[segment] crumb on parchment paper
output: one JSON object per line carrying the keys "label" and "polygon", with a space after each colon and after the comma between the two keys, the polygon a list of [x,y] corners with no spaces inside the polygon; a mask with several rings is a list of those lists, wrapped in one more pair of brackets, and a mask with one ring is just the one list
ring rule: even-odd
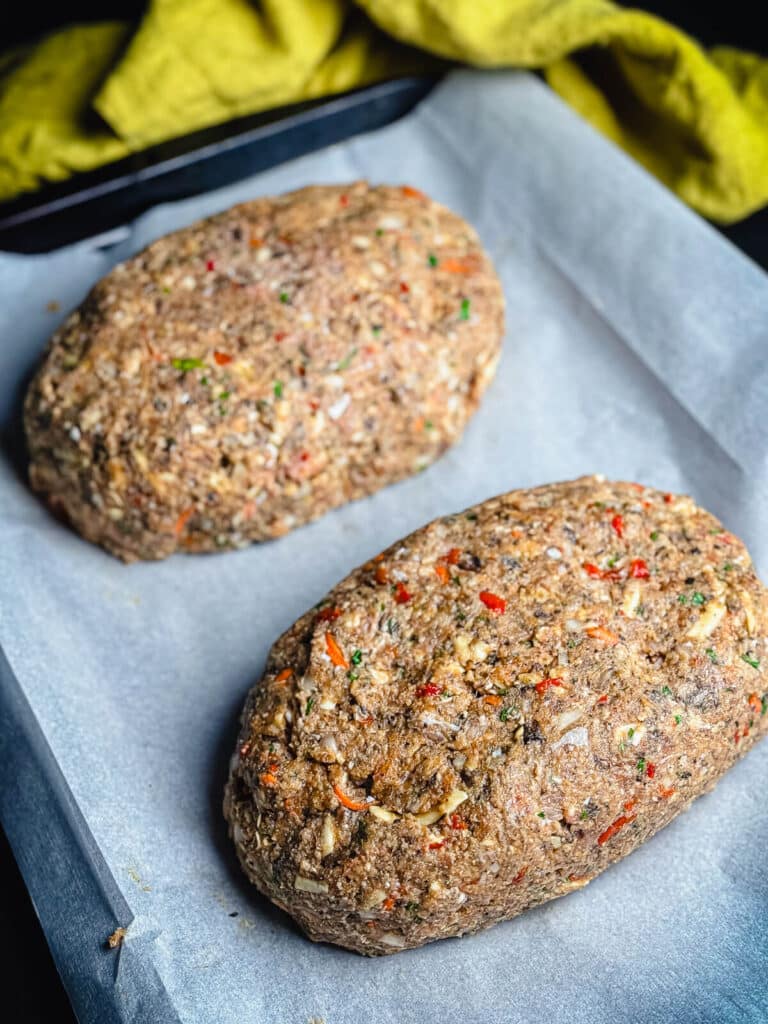
{"label": "crumb on parchment paper", "polygon": [[107,948],[112,949],[118,949],[122,944],[127,932],[127,928],[122,926],[116,928],[114,932],[107,938],[106,943]]}

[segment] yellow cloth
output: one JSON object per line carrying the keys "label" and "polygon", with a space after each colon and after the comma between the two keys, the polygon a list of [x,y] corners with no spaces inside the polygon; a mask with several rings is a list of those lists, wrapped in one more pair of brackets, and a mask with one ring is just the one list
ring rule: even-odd
{"label": "yellow cloth", "polygon": [[117,22],[60,29],[39,44],[0,56],[0,199],[34,188],[43,180],[59,180],[168,138],[243,114],[346,89],[434,65],[434,56],[479,66],[540,68],[563,98],[703,214],[723,222],[734,221],[768,202],[768,59],[722,47],[706,53],[692,40],[656,17],[602,0],[356,0],[260,0],[153,0],[137,31]]}

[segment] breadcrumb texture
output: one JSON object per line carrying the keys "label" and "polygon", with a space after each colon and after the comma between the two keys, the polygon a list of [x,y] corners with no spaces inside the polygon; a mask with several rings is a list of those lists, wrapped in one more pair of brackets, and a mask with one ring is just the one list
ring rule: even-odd
{"label": "breadcrumb texture", "polygon": [[361,182],[345,186],[316,187],[246,203],[161,239],[108,274],[51,340],[43,365],[29,388],[25,410],[32,486],[85,537],[125,560],[163,558],[177,550],[212,551],[279,536],[331,509],[423,469],[457,440],[495,372],[503,331],[503,297],[499,281],[473,229],[462,219],[410,187],[373,187]]}
{"label": "breadcrumb texture", "polygon": [[689,498],[593,477],[506,494],[427,525],[356,570],[273,645],[264,676],[248,696],[225,798],[225,812],[241,863],[259,890],[295,917],[311,939],[330,941],[365,954],[383,954],[483,928],[584,885],[671,821],[755,743],[768,725],[768,601],[743,544]]}

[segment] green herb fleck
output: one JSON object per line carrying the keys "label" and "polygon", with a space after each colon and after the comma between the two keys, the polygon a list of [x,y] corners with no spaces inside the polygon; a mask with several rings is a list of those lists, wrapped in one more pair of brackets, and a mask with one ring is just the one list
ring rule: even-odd
{"label": "green herb fleck", "polygon": [[438,258],[434,254],[430,253],[428,256],[428,262],[431,267],[436,267],[438,264]]}
{"label": "green herb fleck", "polygon": [[426,430],[430,430],[434,429],[434,425],[432,421],[430,420],[426,420],[424,425]]}
{"label": "green herb fleck", "polygon": [[376,228],[375,233],[376,237],[380,237],[384,234],[384,230],[381,228]]}
{"label": "green herb fleck", "polygon": [[163,293],[168,294],[170,294],[171,290],[169,286],[163,286],[162,289]]}
{"label": "green herb fleck", "polygon": [[650,538],[653,542],[654,541],[658,540],[659,536],[660,536],[659,531],[655,530],[650,533]]}
{"label": "green herb fleck", "polygon": [[575,639],[571,638],[567,641],[567,648],[571,649],[575,647],[576,647],[577,642]]}
{"label": "green herb fleck", "polygon": [[690,601],[692,605],[699,606],[705,604],[706,599],[702,593],[695,590],[691,597]]}
{"label": "green herb fleck", "polygon": [[644,758],[640,758],[637,763],[636,767],[636,771],[641,774],[645,773],[646,767],[646,761]]}
{"label": "green herb fleck", "polygon": [[175,358],[171,360],[173,368],[174,368],[183,372],[187,372],[196,369],[204,368],[205,364],[200,358]]}
{"label": "green herb fleck", "polygon": [[356,649],[351,656],[351,663],[355,665],[360,665],[363,657],[363,653],[360,649]]}
{"label": "green herb fleck", "polygon": [[305,711],[305,716],[308,716],[311,712],[316,702],[314,697],[311,696],[307,699]]}
{"label": "green herb fleck", "polygon": [[280,398],[283,396],[283,382],[278,380],[274,382],[273,392],[275,397]]}
{"label": "green herb fleck", "polygon": [[718,662],[716,651],[712,648],[706,648],[705,653],[713,664],[717,664]]}
{"label": "green herb fleck", "polygon": [[687,604],[687,596],[684,594],[680,594],[678,597],[678,602],[683,605]]}
{"label": "green herb fleck", "polygon": [[661,693],[666,696],[672,696],[672,692],[669,686],[666,685],[662,688]]}
{"label": "green herb fleck", "polygon": [[358,352],[357,346],[355,347],[337,364],[337,370],[344,370],[348,369],[352,361]]}
{"label": "green herb fleck", "polygon": [[537,813],[537,816],[543,819],[547,816],[546,815],[544,811],[541,811]]}
{"label": "green herb fleck", "polygon": [[373,335],[377,337],[379,336],[382,330],[382,326],[380,325],[373,325],[371,328]]}
{"label": "green herb fleck", "polygon": [[204,386],[207,386],[209,382],[207,376],[204,376],[200,378],[200,384]]}
{"label": "green herb fleck", "polygon": [[280,293],[279,298],[281,303],[285,304],[289,303],[290,299],[289,294],[284,291]]}
{"label": "green herb fleck", "polygon": [[359,677],[359,673],[353,671],[352,669],[347,672],[347,676],[350,681],[356,681]]}
{"label": "green herb fleck", "polygon": [[415,913],[419,908],[418,902],[414,901],[408,901],[405,905],[405,910],[410,913]]}
{"label": "green herb fleck", "polygon": [[469,513],[465,515],[465,519],[469,521],[477,521],[477,514],[473,513]]}
{"label": "green herb fleck", "polygon": [[390,617],[387,620],[386,624],[388,633],[391,635],[395,635],[399,628],[399,625],[396,620],[395,620]]}
{"label": "green herb fleck", "polygon": [[675,714],[674,719],[677,725],[679,725],[680,724],[682,720],[682,716],[679,714]]}
{"label": "green herb fleck", "polygon": [[632,739],[635,733],[635,731],[634,727],[630,727],[627,732],[628,739]]}
{"label": "green herb fleck", "polygon": [[766,714],[768,711],[768,695],[764,695],[761,699],[761,716]]}
{"label": "green herb fleck", "polygon": [[732,563],[726,562],[723,566],[723,571],[726,572],[732,571],[734,567]]}
{"label": "green herb fleck", "polygon": [[613,568],[616,564],[619,559],[619,555],[614,555],[609,558],[607,565],[608,568]]}
{"label": "green herb fleck", "polygon": [[465,321],[469,320],[470,316],[470,300],[466,298],[462,300],[460,310],[460,319]]}
{"label": "green herb fleck", "polygon": [[740,656],[742,660],[748,664],[754,669],[759,669],[760,665],[760,661],[756,658],[748,653],[742,653]]}
{"label": "green herb fleck", "polygon": [[510,715],[513,713],[514,709],[512,706],[504,706],[499,713],[499,717],[501,721],[506,723],[509,719]]}
{"label": "green herb fleck", "polygon": [[224,391],[220,393],[219,398],[220,401],[225,401],[231,396],[231,392],[229,391]]}
{"label": "green herb fleck", "polygon": [[580,820],[587,820],[588,816],[589,816],[588,812],[586,808],[583,808],[580,814]]}

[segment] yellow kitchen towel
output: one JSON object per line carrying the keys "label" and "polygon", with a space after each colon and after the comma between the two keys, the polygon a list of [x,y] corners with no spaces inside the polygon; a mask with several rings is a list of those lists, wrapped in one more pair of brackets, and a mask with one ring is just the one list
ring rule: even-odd
{"label": "yellow kitchen towel", "polygon": [[653,16],[603,0],[356,0],[172,0],[152,0],[138,29],[117,23],[77,26],[56,32],[41,42],[0,56],[0,198],[8,198],[48,180],[59,180],[166,139],[237,116],[435,66],[436,57],[482,67],[542,68],[553,88],[582,115],[631,154],[701,213],[727,224],[768,203],[768,59],[722,47],[707,53],[686,35]]}

